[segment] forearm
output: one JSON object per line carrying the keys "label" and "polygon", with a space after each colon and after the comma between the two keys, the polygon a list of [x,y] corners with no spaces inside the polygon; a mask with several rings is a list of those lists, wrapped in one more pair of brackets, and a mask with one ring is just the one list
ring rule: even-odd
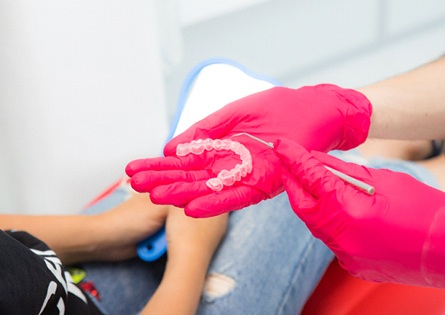
{"label": "forearm", "polygon": [[227,225],[228,215],[226,214],[210,218],[197,220],[186,216],[181,209],[171,209],[166,226],[167,230],[168,254],[168,258],[165,272],[161,283],[157,290],[145,308],[143,314],[176,314],[191,315],[196,314],[203,288],[208,268],[214,253],[225,233]]}
{"label": "forearm", "polygon": [[208,267],[211,259],[211,255],[197,251],[184,254],[181,260],[168,260],[163,279],[160,285],[151,299],[144,309],[141,315],[150,314],[158,314],[173,315],[177,314],[190,315],[196,314],[197,309],[201,296]]}
{"label": "forearm", "polygon": [[438,139],[445,138],[445,57],[442,58],[401,75],[372,84],[359,89],[370,101],[373,107],[369,137],[378,138],[407,139]]}
{"label": "forearm", "polygon": [[0,215],[0,229],[17,229],[27,231],[43,241],[56,252],[60,259],[66,264],[90,261],[113,261],[127,259],[136,256],[136,244],[143,239],[157,231],[165,222],[168,210],[167,206],[158,206],[151,203],[148,194],[135,194],[130,198],[107,211],[93,215],[53,215],[49,216],[25,215]]}
{"label": "forearm", "polygon": [[95,225],[95,221],[92,216],[71,215],[61,216],[14,215],[0,215],[0,228],[4,230],[11,229],[24,230],[45,242],[51,249],[55,251],[61,260],[65,263],[72,263],[80,261],[90,257],[91,253],[95,251],[95,247],[98,242],[97,240],[100,236]]}

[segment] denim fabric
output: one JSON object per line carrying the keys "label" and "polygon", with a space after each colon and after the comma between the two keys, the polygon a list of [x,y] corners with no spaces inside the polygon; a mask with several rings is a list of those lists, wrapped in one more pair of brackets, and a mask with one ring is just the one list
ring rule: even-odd
{"label": "denim fabric", "polygon": [[[312,236],[302,221],[297,218],[290,207],[285,193],[270,200],[264,201],[257,205],[231,213],[227,235],[215,254],[209,270],[209,275],[223,275],[226,279],[230,279],[233,287],[217,294],[211,294],[205,290],[198,311],[198,315],[229,314],[237,315],[254,314],[274,315],[279,314],[298,314],[309,296],[316,286],[333,257],[331,251],[321,242]],[[86,264],[87,280],[93,281],[101,296],[100,307],[107,310],[108,315],[128,315],[137,314],[150,298],[158,285],[162,276],[165,264],[165,256],[159,260],[151,263],[135,259],[126,262]],[[391,169],[408,173],[432,186],[437,187],[437,181],[426,169],[410,162],[384,159],[374,159],[366,160],[359,156],[356,150],[345,152],[336,151],[331,154],[345,160],[364,164],[370,167]],[[88,210],[92,212],[104,211],[122,202],[126,197],[125,189],[119,188]]]}
{"label": "denim fabric", "polygon": [[333,257],[331,251],[320,241],[312,236],[303,222],[296,217],[289,205],[287,195],[284,193],[271,200],[264,201],[257,205],[232,213],[227,236],[217,252],[209,269],[209,273],[223,274],[235,280],[235,287],[225,295],[217,297],[210,296],[204,292],[198,314],[297,314],[317,284]]}
{"label": "denim fabric", "polygon": [[[235,287],[220,296],[209,295],[204,292],[198,314],[252,314],[259,310],[264,314],[296,314],[313,290],[333,256],[324,244],[311,236],[305,225],[295,216],[288,202],[287,197],[284,193],[275,198],[231,214],[227,234],[212,261],[209,272],[224,275],[234,280]],[[162,276],[165,264],[165,256],[157,261],[149,263],[136,259],[124,262],[102,263],[88,263],[83,266],[87,273],[86,281],[92,281],[101,295],[100,306],[109,315],[130,314],[137,314],[150,298],[158,285]],[[88,209],[87,213],[96,212],[111,208],[124,200],[125,192],[118,189],[95,205],[93,209]]]}

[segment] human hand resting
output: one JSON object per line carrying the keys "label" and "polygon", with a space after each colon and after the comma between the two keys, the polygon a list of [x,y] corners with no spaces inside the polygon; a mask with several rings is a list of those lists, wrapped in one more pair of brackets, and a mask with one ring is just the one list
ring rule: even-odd
{"label": "human hand resting", "polygon": [[135,257],[138,243],[149,236],[157,232],[165,223],[167,219],[169,207],[165,206],[154,205],[150,200],[148,195],[136,193],[132,195],[129,199],[110,210],[94,215],[89,216],[93,221],[99,240],[95,242],[92,254],[89,260],[99,259],[102,260],[120,260]]}
{"label": "human hand resting", "polygon": [[[445,193],[421,183],[409,175],[384,169],[373,169],[351,163],[347,163],[321,152],[308,153],[303,147],[291,141],[282,139],[275,142],[275,151],[283,164],[283,181],[293,210],[304,221],[315,237],[319,238],[336,254],[342,267],[351,274],[366,280],[381,282],[393,282],[414,285],[445,287]],[[350,175],[375,187],[375,195],[369,195],[348,184],[326,169],[324,165]]]}
{"label": "human hand resting", "polygon": [[[151,200],[158,204],[170,204],[184,208],[187,215],[195,217],[207,217],[242,208],[275,196],[283,191],[279,161],[269,148],[245,136],[233,136],[243,132],[271,142],[280,137],[287,137],[300,144],[309,150],[328,151],[334,149],[348,149],[356,146],[366,139],[370,122],[371,106],[368,100],[360,92],[331,85],[325,84],[294,89],[277,87],[251,95],[231,103],[195,124],[183,133],[173,139],[165,146],[164,153],[165,157],[136,160],[129,163],[125,171],[131,178],[131,187],[140,192],[150,192]],[[220,150],[210,150],[198,155],[192,154],[182,157],[175,156],[177,144],[188,143],[195,139],[209,139],[231,139],[242,143],[251,152],[253,171],[232,186],[227,186],[221,191],[215,192],[205,185],[208,179],[216,176],[223,169],[232,170],[240,159],[232,152]]]}
{"label": "human hand resting", "polygon": [[155,233],[162,227],[166,226],[168,249],[169,255],[177,255],[183,251],[188,251],[192,248],[207,252],[212,255],[226,231],[227,217],[223,215],[213,219],[201,220],[196,220],[185,216],[181,210],[172,206],[154,205],[150,200],[148,194],[142,194],[136,193],[129,199],[111,210],[90,216],[98,233],[100,237],[94,244],[94,254],[89,256],[89,260],[95,259],[106,260],[120,260],[135,257],[137,244],[142,240]]}

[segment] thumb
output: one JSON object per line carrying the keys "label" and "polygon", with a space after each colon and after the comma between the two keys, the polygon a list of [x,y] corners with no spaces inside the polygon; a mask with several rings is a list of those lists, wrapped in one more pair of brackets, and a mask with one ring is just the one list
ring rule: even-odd
{"label": "thumb", "polygon": [[328,242],[342,224],[342,217],[337,199],[339,193],[343,192],[344,183],[329,171],[316,159],[300,145],[289,140],[281,139],[274,142],[274,150],[283,165],[283,181],[286,188],[292,208],[299,218],[304,221],[315,237],[319,238],[325,242]]}
{"label": "thumb", "polygon": [[318,198],[334,190],[344,188],[344,183],[332,173],[318,160],[304,148],[300,145],[290,140],[284,139],[277,139],[274,144],[274,151],[283,164],[295,178],[297,178],[303,188],[312,195]]}
{"label": "thumb", "polygon": [[184,143],[189,142],[194,139],[204,139],[208,138],[215,139],[222,139],[235,130],[241,122],[252,121],[252,114],[254,111],[248,109],[253,104],[264,102],[262,93],[258,92],[227,104],[221,108],[194,124],[185,131],[173,139],[165,146],[164,152],[165,156],[174,154],[176,147],[179,143]]}
{"label": "thumb", "polygon": [[306,209],[312,209],[317,203],[317,199],[312,195],[303,189],[298,179],[294,177],[287,167],[283,167],[282,172],[282,177],[284,186],[290,203],[293,210],[297,216],[304,221],[306,221],[305,215]]}
{"label": "thumb", "polygon": [[233,128],[233,119],[226,118],[225,111],[219,110],[209,115],[205,118],[197,122],[181,133],[169,141],[164,148],[164,156],[170,156],[175,154],[178,144],[187,143],[195,139],[205,139],[209,138],[214,139],[221,139],[225,137]]}

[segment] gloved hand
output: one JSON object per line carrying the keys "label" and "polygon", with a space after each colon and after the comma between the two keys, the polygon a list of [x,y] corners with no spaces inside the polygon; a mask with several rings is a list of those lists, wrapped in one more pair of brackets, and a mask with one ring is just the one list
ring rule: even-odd
{"label": "gloved hand", "polygon": [[[304,148],[291,141],[282,139],[275,142],[275,151],[283,164],[283,177],[285,188],[295,213],[304,221],[315,237],[321,239],[337,256],[342,267],[351,274],[366,280],[381,282],[393,282],[413,285],[445,287],[445,193],[421,183],[409,175],[384,169],[373,169],[345,162],[321,152],[308,153]],[[323,166],[328,166],[369,184],[375,187],[375,195],[369,195],[340,179]]]}
{"label": "gloved hand", "polygon": [[206,151],[201,155],[190,155],[183,157],[176,157],[175,150],[178,144],[187,143],[194,139],[227,139],[238,133],[245,132],[267,141],[273,141],[279,137],[287,137],[299,143],[309,150],[314,149],[324,151],[335,149],[347,149],[357,146],[366,139],[370,123],[371,106],[367,98],[357,91],[342,88],[327,84],[294,89],[277,87],[253,94],[229,104],[195,124],[183,133],[170,141],[164,149],[164,158],[136,160],[129,163],[126,169],[127,174],[131,177],[131,186],[139,192],[149,192],[153,202],[160,204],[172,204],[179,207],[184,207],[187,215],[195,217],[207,217],[242,208],[279,194],[284,190],[280,173],[281,167],[273,151],[263,145],[244,136],[232,138],[246,146],[250,151],[253,161],[253,172],[233,185],[215,193],[205,185],[206,180],[214,176],[223,169],[231,170],[239,160],[235,154],[225,151]]}

